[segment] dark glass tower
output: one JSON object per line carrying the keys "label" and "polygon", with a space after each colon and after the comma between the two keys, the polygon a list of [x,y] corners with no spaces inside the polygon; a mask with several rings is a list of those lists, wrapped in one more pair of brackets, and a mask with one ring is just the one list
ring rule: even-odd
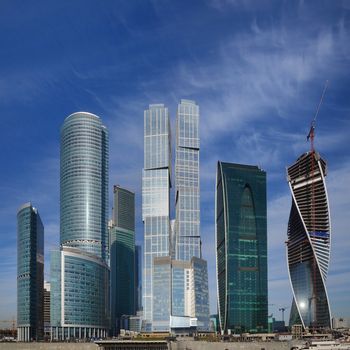
{"label": "dark glass tower", "polygon": [[226,333],[230,329],[233,333],[251,332],[267,332],[268,310],[267,274],[267,235],[266,212],[266,172],[255,166],[218,162],[216,185],[216,251],[219,318],[221,330]]}
{"label": "dark glass tower", "polygon": [[119,322],[122,315],[135,315],[135,194],[119,186],[114,186],[114,203],[112,225],[110,229],[110,241],[111,245],[110,254],[111,284],[111,308],[112,328],[114,333],[118,332],[120,327]]}
{"label": "dark glass tower", "polygon": [[44,300],[44,228],[38,211],[30,203],[26,203],[19,208],[17,215],[17,324],[18,340],[21,341],[41,340],[43,338],[44,318],[44,312],[43,308]]}
{"label": "dark glass tower", "polygon": [[289,275],[293,293],[293,300],[290,318],[290,325],[301,324],[305,327],[316,328],[331,328],[331,313],[327,294],[326,285],[330,254],[330,226],[329,205],[325,181],[326,171],[326,163],[317,152],[312,151],[304,154],[292,165],[287,169],[287,178],[292,196],[292,205],[288,225],[288,232],[287,251]]}
{"label": "dark glass tower", "polygon": [[142,310],[142,249],[140,245],[136,245],[135,248],[135,304],[136,312]]}

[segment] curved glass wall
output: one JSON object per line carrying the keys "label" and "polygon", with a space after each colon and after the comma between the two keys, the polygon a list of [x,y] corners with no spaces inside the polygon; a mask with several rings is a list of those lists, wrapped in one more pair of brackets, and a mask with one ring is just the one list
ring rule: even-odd
{"label": "curved glass wall", "polygon": [[221,330],[225,332],[229,330],[236,333],[249,332],[267,332],[267,238],[266,215],[266,173],[257,167],[244,165],[218,162],[216,192],[216,243],[218,299],[219,317]]}
{"label": "curved glass wall", "polygon": [[289,185],[292,195],[292,205],[288,225],[288,232],[287,251],[290,280],[294,297],[290,317],[290,325],[300,323],[305,327],[318,328],[331,328],[331,319],[330,310],[325,282],[327,277],[330,252],[330,223],[328,199],[325,182],[326,168],[326,162],[315,152],[308,152],[299,157],[296,163],[289,167],[287,171]]}
{"label": "curved glass wall", "polygon": [[108,137],[107,129],[102,125],[100,118],[93,114],[85,112],[77,112],[66,118],[61,129],[60,180],[60,235],[61,251],[52,252],[52,274],[51,279],[52,287],[51,312],[52,339],[63,340],[77,338],[104,337],[109,326],[109,270],[107,265],[109,248],[108,231]]}
{"label": "curved glass wall", "polygon": [[92,253],[104,259],[107,259],[108,237],[107,227],[108,213],[108,136],[107,131],[97,116],[84,112],[79,112],[71,115],[66,119],[61,129],[60,202],[60,244],[78,248],[84,251]]}
{"label": "curved glass wall", "polygon": [[107,265],[97,258],[89,254],[83,254],[79,251],[71,248],[64,248],[62,252],[63,256],[63,289],[62,294],[64,311],[63,312],[63,326],[74,326],[76,325],[88,327],[93,327],[108,328],[109,324],[109,316],[108,288],[101,288],[101,286],[109,286],[109,273]]}

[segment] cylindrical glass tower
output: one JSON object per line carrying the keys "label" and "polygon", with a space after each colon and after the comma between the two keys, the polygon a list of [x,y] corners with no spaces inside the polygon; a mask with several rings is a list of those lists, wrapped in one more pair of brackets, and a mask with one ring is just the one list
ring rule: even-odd
{"label": "cylindrical glass tower", "polygon": [[61,245],[78,248],[83,251],[92,253],[106,261],[107,256],[108,238],[107,228],[108,216],[108,138],[107,129],[103,126],[99,117],[90,113],[78,112],[67,117],[61,129],[61,155],[60,178],[60,241]]}
{"label": "cylindrical glass tower", "polygon": [[108,231],[107,227],[108,213],[108,138],[107,129],[103,126],[99,117],[90,113],[78,112],[67,117],[61,129],[60,201],[60,237],[61,251],[53,254],[51,269],[53,273],[51,279],[53,293],[51,300],[51,328],[52,339],[59,340],[67,340],[76,338],[105,337],[109,328],[109,269],[107,264],[108,260]]}

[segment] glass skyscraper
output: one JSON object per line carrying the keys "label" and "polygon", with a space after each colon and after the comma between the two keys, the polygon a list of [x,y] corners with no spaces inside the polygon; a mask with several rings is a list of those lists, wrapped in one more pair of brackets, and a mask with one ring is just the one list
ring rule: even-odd
{"label": "glass skyscraper", "polygon": [[221,330],[226,333],[230,330],[235,333],[250,332],[266,332],[268,328],[267,258],[266,192],[266,173],[262,170],[255,166],[218,162],[216,185],[216,250],[219,321]]}
{"label": "glass skyscraper", "polygon": [[169,256],[154,258],[153,270],[153,281],[154,293],[153,297],[155,301],[153,312],[153,331],[157,332],[161,331],[164,332],[171,331],[174,333],[190,333],[189,328],[193,327],[200,331],[209,331],[209,300],[208,285],[207,264],[205,260],[196,257],[192,257],[191,261],[178,260],[174,260]]}
{"label": "glass skyscraper", "polygon": [[182,100],[178,107],[176,126],[175,199],[176,219],[170,221],[169,214],[169,195],[171,184],[171,165],[170,132],[168,109],[162,105],[150,105],[149,109],[145,111],[144,138],[145,155],[144,161],[142,197],[143,205],[144,237],[144,267],[143,290],[144,330],[151,331],[169,331],[173,329],[184,329],[196,326],[198,321],[198,329],[209,330],[209,307],[207,266],[205,261],[201,259],[200,225],[199,162],[199,108],[194,101]]}
{"label": "glass skyscraper", "polygon": [[135,306],[136,312],[141,311],[142,309],[142,257],[142,249],[141,245],[136,245],[135,248]]}
{"label": "glass skyscraper", "polygon": [[152,104],[144,113],[144,166],[142,180],[142,217],[144,224],[144,262],[143,285],[143,307],[144,329],[150,331],[152,326],[153,314],[153,261],[155,257],[165,256],[169,256],[169,243],[170,225],[169,216],[170,212],[169,207],[169,193],[171,185],[171,158],[170,135],[170,127],[168,109],[162,104]]}
{"label": "glass skyscraper", "polygon": [[191,258],[191,268],[190,272],[192,275],[193,287],[192,298],[195,300],[191,302],[193,303],[194,310],[191,314],[197,318],[197,329],[203,331],[209,331],[210,327],[209,295],[208,280],[207,262],[205,260],[195,257]]}
{"label": "glass skyscraper", "polygon": [[48,340],[50,337],[50,333],[51,329],[50,324],[50,282],[46,281],[44,281],[44,303],[43,307],[44,317],[44,336],[45,340]]}
{"label": "glass skyscraper", "polygon": [[110,229],[110,260],[111,282],[111,313],[112,333],[117,334],[120,328],[120,317],[124,315],[135,315],[135,194],[119,186],[114,186],[114,201],[112,225]]}
{"label": "glass skyscraper", "polygon": [[26,203],[21,206],[17,213],[17,326],[18,340],[27,342],[33,340],[37,341],[43,339],[44,323],[44,312],[43,308],[44,302],[44,228],[39,214],[37,209],[33,207],[31,203]]}
{"label": "glass skyscraper", "polygon": [[152,331],[157,332],[165,332],[169,331],[170,324],[171,306],[172,301],[171,296],[172,281],[171,280],[171,256],[166,256],[164,257],[158,257],[154,258],[153,263],[153,308]]}
{"label": "glass skyscraper", "polygon": [[53,339],[61,339],[82,338],[94,336],[104,336],[109,327],[109,298],[108,237],[108,134],[99,117],[93,114],[84,112],[78,112],[67,117],[61,129],[60,189],[60,234],[61,252],[53,252],[51,259],[51,271],[55,274],[51,278],[51,321]]}
{"label": "glass skyscraper", "polygon": [[290,325],[301,324],[305,328],[331,328],[331,312],[326,288],[326,284],[330,255],[330,221],[329,206],[325,178],[327,170],[326,163],[317,152],[313,151],[301,155],[296,162],[287,169],[287,178],[292,196],[292,203],[288,225],[288,232],[287,251],[289,275],[293,294],[293,300],[290,318]]}
{"label": "glass skyscraper", "polygon": [[200,194],[199,171],[199,148],[200,144],[199,137],[199,108],[194,101],[186,100],[182,100],[178,107],[176,126],[176,150],[175,173],[175,204],[176,210],[175,233],[176,259],[181,260],[190,261],[193,256],[200,258],[201,254],[200,229]]}
{"label": "glass skyscraper", "polygon": [[75,247],[82,251],[89,252],[106,261],[108,250],[108,170],[109,166],[108,151],[108,136],[107,129],[102,123],[99,117],[90,113],[78,112],[67,117],[61,129],[60,182],[60,244]]}

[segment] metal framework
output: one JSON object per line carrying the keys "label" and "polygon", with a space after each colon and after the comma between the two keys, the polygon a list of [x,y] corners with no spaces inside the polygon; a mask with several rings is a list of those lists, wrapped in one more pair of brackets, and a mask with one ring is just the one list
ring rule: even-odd
{"label": "metal framework", "polygon": [[331,315],[326,287],[326,282],[330,257],[330,242],[331,244],[329,205],[325,179],[327,169],[326,163],[312,147],[311,151],[304,154],[292,165],[287,170],[287,178],[292,196],[292,204],[288,226],[287,256],[290,281],[293,293],[293,300],[290,320],[290,324],[301,323],[303,327],[318,328],[331,328]]}

